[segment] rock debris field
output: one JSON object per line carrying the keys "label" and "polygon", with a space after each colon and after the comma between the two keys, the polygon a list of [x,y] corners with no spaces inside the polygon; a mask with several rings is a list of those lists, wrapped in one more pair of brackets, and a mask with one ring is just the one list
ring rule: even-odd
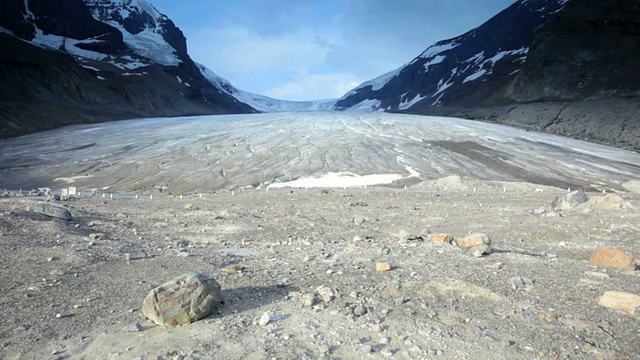
{"label": "rock debris field", "polygon": [[[229,157],[251,161],[242,151],[201,161],[224,164],[226,180],[201,180],[214,188],[199,188],[181,167],[169,178],[169,170],[182,154],[161,150],[154,162],[168,164],[151,180],[141,159],[150,159],[150,145],[136,145],[147,155],[102,153],[111,164],[96,166],[101,137],[94,139],[97,145],[64,153],[85,171],[71,174],[72,166],[51,159],[57,156],[51,139],[65,132],[77,135],[98,125],[70,128],[32,135],[44,139],[40,149],[26,150],[37,141],[29,136],[1,142],[3,181],[31,183],[35,186],[73,184],[82,189],[106,187],[93,182],[112,180],[112,190],[155,192],[153,199],[82,198],[57,200],[43,196],[0,196],[0,359],[461,359],[634,359],[640,357],[640,271],[636,270],[640,247],[640,198],[636,154],[555,137],[502,127],[484,135],[465,128],[466,137],[450,133],[447,140],[425,140],[427,131],[411,117],[349,114],[327,120],[354,140],[351,154],[325,161],[328,167],[297,175],[306,164],[313,164],[320,141],[310,141],[307,155],[272,154],[263,177],[246,163],[248,178],[233,173]],[[518,149],[519,139],[531,147],[528,152],[509,152],[511,161],[501,161],[472,145],[453,148],[451,142],[485,143],[490,135],[504,149]],[[371,185],[297,188],[282,184],[308,186],[309,177],[329,185],[328,173],[343,174],[344,180],[372,181]],[[181,310],[152,303],[163,290],[174,306],[177,298],[197,301]],[[418,145],[439,147],[450,159],[418,157]],[[558,162],[536,169],[534,158],[553,157],[577,165],[564,172]],[[192,139],[178,138],[185,151],[223,146],[213,141],[190,146]],[[243,140],[255,158],[263,151],[251,135]],[[198,274],[192,284],[183,276],[177,289],[166,282],[187,274]],[[374,144],[369,164],[357,149]],[[379,131],[376,121],[387,121],[396,135]],[[340,145],[338,132],[322,146]],[[190,284],[207,285],[200,297]],[[292,123],[281,125],[290,140]],[[50,185],[46,178],[68,177]],[[534,142],[549,151],[535,153]],[[178,320],[193,314],[197,319]],[[397,175],[371,178],[366,175]],[[524,136],[540,138],[526,142]],[[365,132],[360,125],[377,131]]]}

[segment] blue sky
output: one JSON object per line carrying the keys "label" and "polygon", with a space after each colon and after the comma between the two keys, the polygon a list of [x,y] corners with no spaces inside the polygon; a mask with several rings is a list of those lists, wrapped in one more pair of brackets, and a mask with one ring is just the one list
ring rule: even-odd
{"label": "blue sky", "polygon": [[395,69],[410,61],[434,42],[459,35],[481,24],[516,0],[182,0],[148,0],[162,13],[171,18],[187,37],[189,53],[194,60],[205,65],[240,89],[281,99],[294,100],[307,100],[339,97],[361,83]]}

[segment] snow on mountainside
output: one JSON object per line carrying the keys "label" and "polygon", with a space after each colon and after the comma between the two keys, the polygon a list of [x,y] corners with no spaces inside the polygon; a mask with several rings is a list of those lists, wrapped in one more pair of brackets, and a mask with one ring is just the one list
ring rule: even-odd
{"label": "snow on mountainside", "polygon": [[255,109],[232,96],[204,77],[187,52],[186,38],[170,19],[161,13],[145,0],[3,0],[0,4],[0,76],[3,80],[0,84],[0,138],[20,135],[77,123],[87,123],[128,118],[241,113],[256,113]]}
{"label": "snow on mountainside", "polygon": [[455,38],[437,42],[407,64],[375,79],[365,82],[346,94],[336,102],[336,109],[365,109],[387,111],[404,110],[418,106],[463,106],[471,104],[480,105],[497,101],[485,87],[489,83],[495,84],[497,93],[506,92],[520,70],[526,58],[531,37],[535,29],[549,21],[567,4],[568,0],[520,0],[479,27]]}
{"label": "snow on mountainside", "polygon": [[[157,64],[168,66],[176,66],[181,62],[176,49],[169,44],[162,35],[167,34],[166,26],[168,18],[144,0],[84,0],[90,9],[94,18],[119,30],[123,34],[124,42],[139,56]],[[138,64],[126,66],[134,69]]]}
{"label": "snow on mountainside", "polygon": [[225,79],[219,76],[203,65],[196,63],[203,76],[216,86],[239,101],[249,105],[255,109],[262,112],[285,112],[308,111],[318,111],[331,110],[334,106],[336,99],[308,101],[291,101],[275,99],[265,96],[244,91],[236,88]]}

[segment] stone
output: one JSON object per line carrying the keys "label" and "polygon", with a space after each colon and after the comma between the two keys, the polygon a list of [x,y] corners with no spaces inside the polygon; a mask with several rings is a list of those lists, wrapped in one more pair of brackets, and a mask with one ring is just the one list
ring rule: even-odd
{"label": "stone", "polygon": [[402,242],[417,240],[422,240],[422,236],[413,234],[403,229],[402,229],[398,232],[397,236],[398,240]]}
{"label": "stone", "polygon": [[68,209],[44,203],[39,204],[34,204],[31,210],[36,213],[55,218],[63,219],[64,220],[69,221],[73,220],[71,213]]}
{"label": "stone", "polygon": [[383,263],[376,263],[375,267],[376,271],[380,272],[384,272],[389,271],[392,269],[390,264],[385,262],[381,262]]}
{"label": "stone", "polygon": [[490,244],[491,242],[490,238],[486,234],[482,233],[473,233],[468,235],[461,239],[457,240],[457,246],[464,248],[471,248],[478,245],[485,244]]}
{"label": "stone", "polygon": [[509,280],[511,285],[514,290],[526,290],[530,287],[534,285],[534,283],[532,280],[525,277],[513,277]]}
{"label": "stone", "polygon": [[326,303],[330,302],[334,299],[335,295],[334,291],[331,288],[322,286],[317,289],[317,292],[321,299]]}
{"label": "stone", "polygon": [[192,203],[189,203],[184,206],[185,211],[186,210],[198,210],[199,208],[198,206]]}
{"label": "stone", "polygon": [[490,246],[486,244],[481,244],[475,246],[471,248],[470,249],[471,254],[476,257],[481,257],[486,254],[491,254],[492,250]]}
{"label": "stone", "polygon": [[229,273],[241,271],[245,269],[245,267],[241,265],[236,265],[238,264],[234,265],[233,265],[221,268],[220,270],[223,272]]}
{"label": "stone", "polygon": [[451,244],[454,240],[454,236],[450,234],[429,234],[427,238],[428,241],[435,242],[442,242]]}
{"label": "stone", "polygon": [[425,228],[421,230],[420,235],[422,238],[426,240],[430,234],[430,230],[427,228]]}
{"label": "stone", "polygon": [[633,255],[630,254],[617,249],[609,248],[600,248],[591,255],[589,259],[589,263],[595,265],[606,265],[618,268],[631,269],[635,269],[636,266]]}
{"label": "stone", "polygon": [[199,273],[191,273],[181,275],[150,291],[143,302],[141,311],[147,318],[160,325],[175,326],[195,322],[213,313],[222,304],[222,297],[219,285],[215,279]]}
{"label": "stone", "polygon": [[306,294],[300,298],[303,305],[304,306],[311,308],[312,307],[316,304],[316,298],[314,294]]}
{"label": "stone", "polygon": [[634,193],[640,194],[640,180],[632,180],[622,184],[623,188],[628,191]]}
{"label": "stone", "polygon": [[631,314],[636,314],[636,309],[640,307],[640,296],[631,293],[616,291],[607,291],[598,299],[598,304],[605,307],[615,309],[622,310]]}
{"label": "stone", "polygon": [[569,192],[563,196],[558,197],[553,201],[551,205],[554,210],[569,210],[578,205],[588,201],[588,198],[585,192],[581,189]]}
{"label": "stone", "polygon": [[625,200],[618,195],[614,194],[608,194],[603,196],[595,196],[586,203],[589,207],[604,210],[635,210],[635,207],[630,203]]}
{"label": "stone", "polygon": [[124,330],[122,331],[129,332],[139,332],[144,330],[143,326],[140,323],[136,322],[136,323],[131,324],[122,329]]}
{"label": "stone", "polygon": [[271,320],[271,315],[267,312],[265,312],[260,318],[258,322],[258,324],[262,326],[266,326]]}
{"label": "stone", "polygon": [[361,316],[367,313],[367,311],[365,307],[360,304],[353,309],[353,314],[356,316]]}

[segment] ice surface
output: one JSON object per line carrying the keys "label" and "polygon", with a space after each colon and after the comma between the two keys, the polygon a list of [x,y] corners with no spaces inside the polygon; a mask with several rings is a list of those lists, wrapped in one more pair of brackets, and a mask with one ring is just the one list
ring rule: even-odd
{"label": "ice surface", "polygon": [[120,191],[151,189],[155,186],[167,186],[173,192],[211,191],[222,188],[281,186],[359,186],[392,182],[395,187],[453,175],[485,180],[522,181],[565,187],[621,188],[620,183],[640,178],[640,154],[558,136],[488,123],[458,119],[381,113],[343,112],[305,112],[147,119],[68,127],[0,141],[0,188],[65,187],[70,185],[59,179],[72,179],[80,189],[107,188]]}

